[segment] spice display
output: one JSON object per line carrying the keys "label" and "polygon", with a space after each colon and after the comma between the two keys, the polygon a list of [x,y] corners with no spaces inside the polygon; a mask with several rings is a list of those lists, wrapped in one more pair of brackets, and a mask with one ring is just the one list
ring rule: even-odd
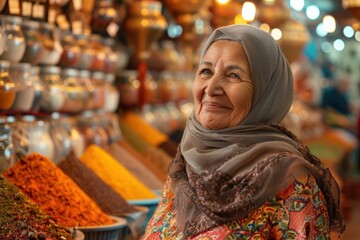
{"label": "spice display", "polygon": [[39,62],[42,65],[55,65],[59,62],[61,57],[64,50],[64,49],[60,42],[60,37],[59,28],[58,28],[53,24],[45,22],[42,22],[40,27],[40,31],[43,44],[44,42],[44,47],[42,57]]}
{"label": "spice display", "polygon": [[94,96],[95,102],[95,108],[97,109],[101,109],[104,107],[105,101],[105,76],[104,72],[98,71],[94,71],[96,72],[92,72],[91,79],[92,82],[95,88]]}
{"label": "spice display", "polygon": [[134,206],[128,204],[126,200],[102,180],[89,168],[78,158],[74,154],[70,154],[65,160],[60,162],[58,166],[62,171],[74,180],[75,183],[98,204],[99,207],[106,213],[113,216],[123,216],[128,213],[135,212]]}
{"label": "spice display", "polygon": [[[147,122],[140,116],[135,113],[131,112],[127,112],[122,118],[121,116],[122,125],[125,125],[133,131],[141,138],[145,140],[149,144],[154,147],[159,147],[157,148],[162,149],[166,152],[171,156],[174,157],[176,153],[177,149],[177,144],[173,141],[165,134]],[[172,121],[167,121],[170,122]]]}
{"label": "spice display", "polygon": [[23,142],[23,146],[27,146],[23,149],[25,155],[32,153],[37,153],[41,154],[45,156],[49,159],[53,161],[55,156],[55,145],[53,140],[50,134],[50,125],[48,121],[38,120],[34,116],[30,115],[26,115],[20,118],[17,122],[17,137],[16,141],[20,146]]}
{"label": "spice display", "polygon": [[12,182],[18,187],[31,199],[39,206],[39,208],[55,220],[59,224],[66,227],[83,226],[96,226],[110,224],[114,221],[101,210],[97,204],[77,186],[75,182],[58,168],[55,164],[45,157],[36,153],[34,153],[27,156],[5,172],[4,176]]}
{"label": "spice display", "polygon": [[0,59],[9,61],[14,62],[19,62],[22,58],[25,52],[26,47],[26,43],[24,33],[21,27],[22,19],[21,17],[13,16],[0,16],[0,18],[4,25],[4,37],[5,35],[4,42],[6,47],[4,47],[4,52],[0,55]]}
{"label": "spice display", "polygon": [[0,111],[5,111],[10,109],[13,104],[16,95],[15,91],[3,91],[0,85]]}
{"label": "spice display", "polygon": [[61,68],[57,66],[43,66],[40,72],[40,76],[45,86],[45,92],[44,92],[41,104],[41,110],[46,112],[50,112],[59,111],[65,103],[66,95],[66,90],[62,79],[60,75],[61,73]]}
{"label": "spice display", "polygon": [[88,146],[92,144],[95,144],[102,147],[107,145],[109,142],[109,136],[108,136],[106,131],[102,125],[101,122],[100,116],[93,115],[90,111],[90,113],[85,113],[84,116],[79,117],[77,123],[78,127],[80,131],[84,137],[85,142],[85,146]]}
{"label": "spice display", "polygon": [[120,96],[120,94],[114,85],[115,75],[113,74],[106,74],[105,77],[105,82],[104,91],[105,95],[104,102],[103,110],[104,110],[107,112],[114,112],[117,110],[119,102]]}
{"label": "spice display", "polygon": [[31,65],[32,64],[24,63],[12,63],[10,67],[10,76],[11,78],[19,88],[14,101],[13,105],[10,109],[17,111],[23,111],[25,112],[30,110],[35,96],[35,90],[31,81],[30,75]]}
{"label": "spice display", "polygon": [[0,59],[0,111],[5,111],[10,109],[13,104],[14,101],[16,96],[15,88],[15,84],[10,77],[9,73],[10,71],[10,62],[8,61],[1,61]]}
{"label": "spice display", "polygon": [[128,151],[117,143],[115,143],[110,145],[108,149],[106,149],[112,156],[124,166],[136,177],[151,189],[160,189],[164,186],[165,181],[162,180],[145,165]]}
{"label": "spice display", "polygon": [[15,158],[15,152],[13,146],[13,131],[10,124],[8,124],[5,118],[0,118],[0,173],[4,172],[6,170],[11,166],[14,164]]}
{"label": "spice display", "polygon": [[84,109],[85,99],[86,91],[85,93],[85,88],[81,83],[79,80],[79,72],[77,69],[69,68],[65,68],[67,69],[62,69],[62,73],[61,73],[66,94],[65,101],[65,102],[61,110],[61,111],[74,113],[82,111]]}
{"label": "spice display", "polygon": [[33,64],[37,64],[41,58],[43,54],[43,50],[44,48],[43,44],[41,40],[41,36],[39,32],[40,30],[40,22],[27,20],[22,22],[22,28],[24,32],[25,39],[26,45],[25,52],[23,56],[21,61]]}
{"label": "spice display", "polygon": [[87,147],[83,155],[81,156],[81,160],[105,182],[113,188],[117,192],[127,200],[146,199],[152,199],[157,197],[154,193],[132,174],[114,158],[104,150],[98,146],[93,144]]}
{"label": "spice display", "polygon": [[40,77],[40,68],[41,67],[37,66],[32,65],[30,71],[30,80],[32,83],[34,87],[34,99],[31,105],[32,105],[30,111],[32,111],[37,112],[40,108],[41,103],[43,94],[45,90],[45,86]]}
{"label": "spice display", "polygon": [[13,184],[4,177],[0,176],[0,227],[0,239],[6,239],[29,240],[27,239],[39,240],[72,239],[70,233],[64,228],[58,225],[48,216],[41,211],[38,206],[27,197]]}
{"label": "spice display", "polygon": [[127,113],[123,115],[122,120],[123,120],[125,124],[131,128],[146,141],[152,145],[157,146],[164,142],[168,140],[168,139],[167,135],[163,133],[151,126],[143,119],[138,115],[135,113],[131,112],[127,112]]}
{"label": "spice display", "polygon": [[127,141],[120,141],[119,144],[124,147],[129,151],[132,151],[133,155],[137,153],[139,155],[138,159],[161,179],[164,181],[166,180],[168,173],[168,168],[173,158],[166,152],[158,147],[152,145],[147,142],[131,128],[130,128],[120,119],[119,123],[123,136]]}

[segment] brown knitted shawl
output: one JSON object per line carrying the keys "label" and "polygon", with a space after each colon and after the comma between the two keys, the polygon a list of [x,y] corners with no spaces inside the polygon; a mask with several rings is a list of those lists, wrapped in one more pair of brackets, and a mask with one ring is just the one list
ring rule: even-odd
{"label": "brown knitted shawl", "polygon": [[[293,140],[298,143],[298,153],[288,152],[284,152],[276,154],[270,154],[261,157],[253,167],[244,173],[238,175],[230,173],[230,175],[219,170],[223,166],[237,158],[234,156],[230,157],[215,169],[210,171],[205,170],[200,172],[194,169],[185,161],[180,148],[170,168],[171,185],[176,197],[174,206],[176,211],[176,217],[178,230],[182,232],[185,240],[189,236],[194,236],[213,227],[220,225],[233,220],[237,220],[243,218],[279,193],[291,184],[295,178],[300,177],[306,174],[311,174],[315,179],[326,199],[328,211],[330,219],[330,226],[331,230],[339,233],[343,232],[345,227],[342,215],[339,209],[340,199],[339,192],[339,188],[329,169],[325,168],[319,159],[310,153],[309,149],[302,144],[302,142],[286,129],[277,125],[265,126],[267,129],[271,128],[275,131],[280,131]],[[276,148],[273,142],[271,145]]]}

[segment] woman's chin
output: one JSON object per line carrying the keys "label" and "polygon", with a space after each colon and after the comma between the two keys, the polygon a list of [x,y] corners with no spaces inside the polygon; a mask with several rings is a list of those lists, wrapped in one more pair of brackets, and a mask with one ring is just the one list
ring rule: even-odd
{"label": "woman's chin", "polygon": [[201,119],[200,122],[202,126],[208,129],[213,130],[217,130],[222,129],[228,127],[226,124],[227,121],[223,119]]}

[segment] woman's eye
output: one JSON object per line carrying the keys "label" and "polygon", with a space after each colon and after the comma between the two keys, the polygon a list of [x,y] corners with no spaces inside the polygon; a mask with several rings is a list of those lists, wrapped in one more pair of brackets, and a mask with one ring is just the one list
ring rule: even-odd
{"label": "woman's eye", "polygon": [[229,76],[230,78],[241,79],[241,78],[238,74],[234,73],[230,73]]}
{"label": "woman's eye", "polygon": [[213,72],[209,69],[202,69],[198,72],[202,75],[211,75],[212,73]]}

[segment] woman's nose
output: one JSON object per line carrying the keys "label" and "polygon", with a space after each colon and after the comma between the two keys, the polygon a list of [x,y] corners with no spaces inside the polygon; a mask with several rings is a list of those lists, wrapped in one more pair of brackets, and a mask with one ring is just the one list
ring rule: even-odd
{"label": "woman's nose", "polygon": [[224,94],[224,91],[222,85],[223,79],[218,78],[220,77],[213,76],[208,82],[207,80],[207,84],[205,88],[205,93],[209,96],[215,96]]}

